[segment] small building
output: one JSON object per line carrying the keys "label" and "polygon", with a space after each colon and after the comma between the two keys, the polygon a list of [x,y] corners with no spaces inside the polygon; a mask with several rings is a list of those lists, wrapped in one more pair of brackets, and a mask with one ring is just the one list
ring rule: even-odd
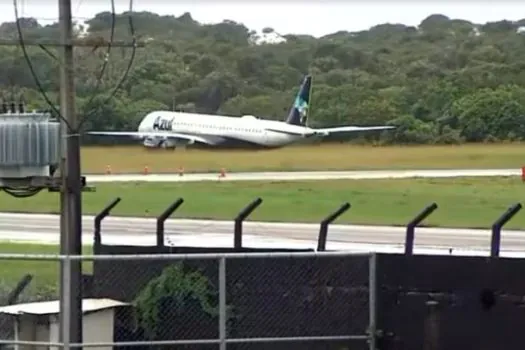
{"label": "small building", "polygon": [[[59,343],[59,334],[60,326],[59,322],[60,304],[59,300],[54,301],[27,303],[0,307],[0,313],[11,315],[14,317],[14,341],[25,341]],[[101,298],[103,299],[83,299],[82,307],[83,311],[83,343],[109,343],[114,342],[115,314],[115,308],[130,305],[127,303],[115,300]],[[13,349],[18,350],[32,349],[37,350],[58,349],[58,347],[22,345],[16,345]],[[114,347],[89,347],[89,349],[104,350],[112,349]]]}

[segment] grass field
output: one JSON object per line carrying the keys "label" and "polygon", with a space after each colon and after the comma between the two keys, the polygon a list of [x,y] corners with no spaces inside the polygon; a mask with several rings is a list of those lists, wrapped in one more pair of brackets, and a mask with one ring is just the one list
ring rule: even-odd
{"label": "grass field", "polygon": [[[317,222],[348,200],[353,207],[337,221],[341,223],[403,225],[424,207],[435,200],[440,208],[425,222],[430,226],[444,226],[488,228],[497,217],[512,204],[521,201],[525,196],[525,185],[519,177],[506,178],[409,179],[385,180],[345,180],[289,182],[219,182],[187,183],[130,183],[96,184],[96,192],[83,194],[83,210],[85,214],[94,214],[119,195],[123,200],[113,211],[112,215],[156,216],[179,197],[183,197],[185,202],[174,217],[210,219],[233,219],[240,209],[257,197],[263,198],[264,202],[251,216],[250,220]],[[57,213],[59,206],[59,194],[42,193],[37,196],[25,199],[14,199],[5,194],[0,195],[0,211]],[[525,228],[525,213],[518,213],[517,217],[508,224],[508,228]]]}
{"label": "grass field", "polygon": [[377,169],[482,168],[519,168],[525,164],[525,144],[490,144],[451,146],[376,147],[339,144],[323,144],[321,145],[293,146],[275,150],[245,151],[236,150],[226,151],[200,150],[189,147],[185,150],[146,149],[141,146],[131,147],[84,147],[81,152],[83,173],[104,173],[109,164],[113,173],[140,172],[147,166],[151,172],[176,172],[182,166],[186,172],[218,172],[222,167],[229,171],[327,170]]}
{"label": "grass field", "polygon": [[[59,283],[60,265],[59,261],[4,260],[0,259],[0,263],[2,267],[0,275],[0,295],[5,296],[12,290],[25,274],[29,274],[33,275],[33,279],[22,295],[21,300],[26,300],[30,297],[32,299],[36,297],[57,297],[59,289]],[[0,253],[7,254],[58,254],[59,250],[57,245],[24,244],[0,242]],[[83,266],[83,272],[87,273],[91,272],[91,262],[86,262]],[[86,254],[92,254],[92,248],[87,245],[82,251]]]}

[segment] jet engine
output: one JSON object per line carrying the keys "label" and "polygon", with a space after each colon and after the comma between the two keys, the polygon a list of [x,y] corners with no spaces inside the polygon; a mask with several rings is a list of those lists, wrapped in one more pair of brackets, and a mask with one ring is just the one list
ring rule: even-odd
{"label": "jet engine", "polygon": [[145,147],[152,148],[157,148],[172,149],[177,147],[189,145],[194,143],[194,140],[177,140],[161,138],[149,137],[151,138],[146,138],[143,143]]}
{"label": "jet engine", "polygon": [[143,143],[145,147],[152,148],[171,148],[175,147],[175,142],[173,141],[158,137],[148,137],[150,138],[145,138]]}

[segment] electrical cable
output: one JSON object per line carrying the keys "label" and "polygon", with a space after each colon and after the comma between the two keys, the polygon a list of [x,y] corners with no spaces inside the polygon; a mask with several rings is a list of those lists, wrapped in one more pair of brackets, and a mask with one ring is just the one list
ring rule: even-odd
{"label": "electrical cable", "polygon": [[[133,10],[133,0],[129,0],[129,7],[128,22],[130,33],[132,37],[132,51],[131,56],[126,69],[124,73],[113,90],[105,100],[100,104],[104,105],[112,99],[121,87],[124,82],[127,78],[133,64],[135,58],[137,45],[137,40],[133,23],[133,16],[132,18]],[[95,111],[96,110],[91,110],[93,111],[87,113],[80,121],[79,125],[79,129]]]}
{"label": "electrical cable", "polygon": [[52,109],[60,120],[64,122],[70,131],[72,129],[70,123],[62,116],[60,112],[56,107],[51,101],[42,86],[35,71],[28,54],[27,51],[23,34],[22,32],[18,10],[18,0],[13,0],[13,4],[14,8],[16,25],[18,33],[20,45],[26,62],[28,66],[39,91],[44,98],[46,102]]}
{"label": "electrical cable", "polygon": [[[16,198],[27,198],[35,195],[40,192],[43,188],[39,188],[30,186],[28,187],[4,187],[3,190],[6,193]],[[8,75],[9,84],[11,87],[11,97],[13,103],[14,101],[14,77],[11,71]],[[16,50],[13,59],[13,67],[15,64],[16,56]],[[2,97],[5,103],[5,96]],[[19,24],[17,18],[17,24]]]}
{"label": "electrical cable", "polygon": [[[104,55],[104,62],[96,80],[96,85],[94,90],[97,91],[99,88],[104,74],[106,69],[109,62],[109,58],[113,44],[114,40],[116,23],[116,15],[115,0],[111,0],[111,22],[110,37],[109,41],[107,45],[107,49]],[[51,57],[60,63],[60,60],[48,49],[42,45],[38,46],[44,51]],[[90,99],[86,104],[88,107],[92,102],[96,96],[96,93],[93,93]],[[91,52],[95,52],[99,46],[95,46]],[[80,1],[77,8],[81,6],[81,1]]]}
{"label": "electrical cable", "polygon": [[[68,121],[62,116],[60,112],[52,102],[45,92],[28,55],[20,23],[18,11],[18,5],[17,0],[13,0],[16,24],[21,48],[26,62],[28,66],[39,91],[47,103],[52,109],[60,120],[64,122],[70,132],[78,134],[80,129],[83,124],[94,111],[88,113],[81,119],[77,130],[73,129]],[[103,103],[104,104],[114,97],[116,93],[120,88],[127,77],[132,66],[135,58],[137,43],[132,15],[133,11],[133,0],[129,0],[129,13],[128,18],[130,33],[132,37],[132,53],[126,69],[123,75],[111,93]],[[113,45],[116,17],[114,0],[111,0],[112,10],[111,36],[105,56],[103,66],[98,76],[96,89],[98,89],[109,60],[109,54]],[[40,192],[44,188],[30,187],[6,187],[2,190],[10,195],[17,198],[25,198],[33,196]],[[52,57],[51,52],[41,45],[39,46]],[[91,103],[95,96],[94,94],[88,103]]]}
{"label": "electrical cable", "polygon": [[29,187],[17,187],[15,188],[11,187],[7,187],[3,189],[6,193],[16,198],[27,198],[33,196],[37,194],[41,191],[43,190],[43,188]]}
{"label": "electrical cable", "polygon": [[[62,117],[60,113],[51,101],[45,92],[37,76],[33,66],[28,55],[22,31],[20,21],[18,10],[18,4],[17,0],[13,0],[14,9],[15,13],[15,19],[18,33],[19,37],[20,46],[22,50],[25,60],[29,67],[31,73],[40,92],[48,104],[55,112],[60,119],[64,121],[69,128],[69,123]],[[31,186],[28,187],[7,187],[3,188],[4,192],[16,198],[27,198],[35,195],[44,189]]]}
{"label": "electrical cable", "polygon": [[[11,95],[11,102],[14,102],[15,78],[14,80],[14,76],[13,71],[9,71],[7,77]],[[20,53],[18,48],[16,48],[13,57],[12,66],[15,67],[16,63],[17,57],[19,54]],[[6,102],[5,99],[6,98],[2,98],[5,100],[2,102]]]}
{"label": "electrical cable", "polygon": [[[26,47],[19,19],[18,8],[18,4],[17,0],[13,0],[17,28],[20,44],[26,61],[39,91],[56,114],[59,119],[63,121],[72,133],[78,133],[79,130],[73,130],[73,129],[67,120],[62,116],[60,112],[50,100],[43,88],[31,62]],[[128,20],[130,32],[132,39],[132,53],[126,69],[123,75],[109,96],[104,100],[102,104],[107,103],[110,99],[114,97],[117,92],[121,87],[123,83],[126,79],[133,64],[136,53],[137,43],[132,15],[133,9],[133,0],[129,0],[129,11]],[[79,129],[85,122],[95,111],[95,109],[85,115],[80,121],[78,128]],[[101,78],[107,66],[108,57],[106,57],[103,67],[99,76]],[[114,0],[111,0],[113,17],[115,14]],[[114,36],[114,28],[115,24],[112,20],[112,39]],[[113,41],[111,40],[108,46],[108,54]],[[96,79],[100,81],[101,79]]]}
{"label": "electrical cable", "polygon": [[52,58],[56,60],[56,61],[60,61],[58,57],[43,45],[41,44],[37,45]]}
{"label": "electrical cable", "polygon": [[[112,46],[114,39],[116,20],[115,0],[111,0],[111,16],[112,18],[111,22],[110,37],[108,44],[107,50],[104,56],[104,62],[102,67],[97,78],[97,82],[94,90],[97,91],[99,88],[104,73],[106,69],[108,64]],[[94,92],[86,105],[90,106],[96,95]],[[98,47],[97,45],[92,52],[94,52]],[[82,126],[82,120],[80,124]]]}
{"label": "electrical cable", "polygon": [[83,0],[80,0],[77,5],[76,10],[77,12],[82,4]]}

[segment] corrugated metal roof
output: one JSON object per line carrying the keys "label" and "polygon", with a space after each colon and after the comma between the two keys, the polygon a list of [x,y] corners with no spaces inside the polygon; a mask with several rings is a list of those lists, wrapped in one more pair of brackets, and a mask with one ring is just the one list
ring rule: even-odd
{"label": "corrugated metal roof", "polygon": [[[54,301],[40,302],[17,304],[8,306],[0,307],[0,313],[15,315],[28,314],[38,315],[57,314],[60,312],[60,303],[59,299]],[[127,303],[110,299],[100,298],[102,299],[84,299],[82,304],[83,312],[88,312],[106,309],[119,306],[130,305]]]}

